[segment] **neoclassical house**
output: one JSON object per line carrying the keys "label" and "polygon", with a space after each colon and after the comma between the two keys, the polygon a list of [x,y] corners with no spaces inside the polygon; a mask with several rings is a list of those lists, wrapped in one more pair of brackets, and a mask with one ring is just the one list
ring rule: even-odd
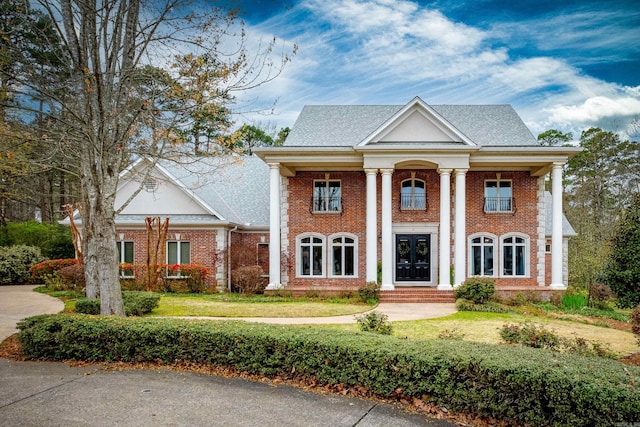
{"label": "neoclassical house", "polygon": [[[579,152],[577,147],[541,147],[510,105],[429,105],[417,96],[405,105],[361,105],[305,106],[282,147],[259,148],[254,151],[269,167],[269,289],[341,291],[356,288],[377,279],[381,268],[382,288],[387,294],[409,288],[450,290],[471,276],[486,276],[494,279],[498,288],[504,291],[528,290],[540,292],[565,289],[567,284],[567,239],[575,233],[564,217],[562,207],[562,169],[569,158]],[[545,181],[551,176],[551,193],[545,192]]]}

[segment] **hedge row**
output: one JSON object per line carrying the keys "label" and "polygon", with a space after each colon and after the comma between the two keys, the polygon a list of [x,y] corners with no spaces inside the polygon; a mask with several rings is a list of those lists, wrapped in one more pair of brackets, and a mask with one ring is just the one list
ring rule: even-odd
{"label": "hedge row", "polygon": [[[122,294],[124,308],[126,316],[141,316],[150,312],[158,306],[161,295],[156,293],[137,291],[123,291]],[[100,314],[100,308],[101,304],[99,299],[93,299],[81,298],[76,303],[76,312],[85,314],[96,315]]]}
{"label": "hedge row", "polygon": [[71,359],[93,361],[183,361],[228,366],[260,375],[298,375],[316,378],[318,382],[328,384],[361,385],[377,395],[388,396],[400,389],[408,396],[430,396],[433,401],[455,411],[467,411],[520,424],[535,425],[603,426],[640,420],[640,370],[611,360],[553,353],[519,346],[497,346],[474,344],[469,342],[437,340],[429,341],[408,340],[374,334],[236,322],[195,321],[172,319],[97,317],[74,315],[46,315],[27,319],[18,324],[23,351],[29,358]]}

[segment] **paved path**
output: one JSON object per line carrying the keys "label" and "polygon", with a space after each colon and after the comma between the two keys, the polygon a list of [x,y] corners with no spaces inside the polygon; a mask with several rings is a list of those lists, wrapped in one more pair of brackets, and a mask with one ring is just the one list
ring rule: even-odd
{"label": "paved path", "polygon": [[64,303],[57,299],[45,294],[42,294],[32,291],[37,286],[27,285],[21,286],[0,286],[0,342],[18,331],[15,327],[18,322],[24,318],[42,314],[51,314],[59,312],[64,309]]}
{"label": "paved path", "polygon": [[[13,426],[120,426],[124,427],[189,426],[259,426],[263,427],[332,426],[338,427],[411,426],[454,427],[453,423],[416,414],[409,414],[392,405],[361,399],[311,393],[291,386],[264,384],[236,378],[228,378],[159,369],[147,369],[120,371],[109,371],[100,366],[92,365],[74,367],[58,362],[21,362],[0,358],[0,425]],[[0,341],[15,332],[15,325],[20,319],[34,315],[61,311],[64,305],[55,298],[33,292],[33,286],[0,287]],[[404,320],[448,314],[452,308],[396,304],[382,304],[377,310],[387,313],[391,320]],[[336,318],[319,318],[326,323],[336,322]],[[352,316],[340,316],[342,321],[354,321]]]}

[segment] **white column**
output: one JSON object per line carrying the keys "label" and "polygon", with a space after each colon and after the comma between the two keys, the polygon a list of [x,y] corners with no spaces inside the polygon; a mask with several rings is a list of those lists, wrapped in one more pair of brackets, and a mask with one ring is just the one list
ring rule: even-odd
{"label": "white column", "polygon": [[270,173],[270,230],[269,253],[269,283],[266,289],[269,290],[279,289],[281,285],[280,247],[281,243],[280,238],[280,180],[281,182],[279,167],[279,163],[269,163]]}
{"label": "white column", "polygon": [[393,279],[393,251],[394,245],[392,231],[392,177],[393,169],[381,169],[382,179],[382,199],[381,214],[382,254],[382,290],[394,290]]}
{"label": "white column", "polygon": [[466,169],[455,169],[455,196],[454,253],[454,287],[461,285],[465,280],[466,240]]}
{"label": "white column", "polygon": [[436,289],[443,290],[448,290],[452,289],[450,281],[450,202],[450,183],[451,169],[439,169],[438,172],[440,175],[440,218],[439,251],[439,283]]}
{"label": "white column", "polygon": [[377,242],[378,244],[377,234],[377,169],[365,169],[366,177],[366,282],[373,282],[377,281]]}
{"label": "white column", "polygon": [[563,282],[562,271],[563,273],[562,228],[562,173],[563,163],[554,163],[552,169],[552,241],[551,256],[552,258],[551,273],[552,271],[550,288],[560,290],[567,289]]}

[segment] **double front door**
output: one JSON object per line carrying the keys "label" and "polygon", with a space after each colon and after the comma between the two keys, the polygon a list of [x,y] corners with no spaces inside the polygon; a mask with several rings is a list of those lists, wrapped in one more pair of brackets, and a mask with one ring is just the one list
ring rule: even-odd
{"label": "double front door", "polygon": [[431,234],[396,234],[396,276],[395,278],[396,282],[431,282]]}

